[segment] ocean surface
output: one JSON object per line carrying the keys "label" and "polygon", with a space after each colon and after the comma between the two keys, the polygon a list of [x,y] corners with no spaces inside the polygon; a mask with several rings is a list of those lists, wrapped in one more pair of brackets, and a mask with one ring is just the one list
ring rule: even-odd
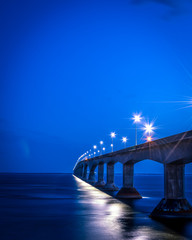
{"label": "ocean surface", "polygon": [[[160,222],[149,218],[149,214],[158,203],[163,196],[163,175],[135,175],[135,186],[144,199],[135,200],[131,200],[126,204],[98,190],[70,174],[0,174],[0,239],[37,240],[77,240],[122,240],[127,239],[140,240],[157,239],[161,240],[166,239],[192,239],[192,221],[167,221]],[[192,204],[192,176],[188,174],[185,178],[186,192],[186,197]],[[122,183],[122,176],[118,173],[115,177],[116,184],[120,187]]]}

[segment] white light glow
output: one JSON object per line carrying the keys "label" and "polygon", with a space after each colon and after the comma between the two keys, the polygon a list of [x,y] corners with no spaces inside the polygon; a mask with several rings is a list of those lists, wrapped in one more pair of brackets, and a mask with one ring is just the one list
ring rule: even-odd
{"label": "white light glow", "polygon": [[148,142],[151,142],[152,141],[152,137],[150,136],[148,136],[147,139]]}
{"label": "white light glow", "polygon": [[141,114],[134,114],[132,119],[134,120],[134,124],[135,123],[141,122],[142,116],[141,118]]}
{"label": "white light glow", "polygon": [[145,135],[146,134],[148,133],[149,134],[153,133],[154,129],[155,131],[155,126],[154,128],[153,123],[148,123],[144,124]]}
{"label": "white light glow", "polygon": [[128,137],[122,137],[122,142],[125,143],[126,143],[128,139],[126,138]]}
{"label": "white light glow", "polygon": [[92,147],[95,149],[98,147],[95,145]]}
{"label": "white light glow", "polygon": [[103,141],[100,141],[100,144],[103,145]]}
{"label": "white light glow", "polygon": [[116,137],[116,133],[115,132],[111,132],[110,134],[111,138],[115,138]]}

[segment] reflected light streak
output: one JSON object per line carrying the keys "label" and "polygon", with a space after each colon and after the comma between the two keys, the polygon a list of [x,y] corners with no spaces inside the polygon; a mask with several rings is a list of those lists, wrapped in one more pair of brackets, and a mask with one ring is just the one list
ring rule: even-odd
{"label": "reflected light streak", "polygon": [[[172,232],[174,233],[169,232],[171,233],[156,230],[152,228],[145,226],[147,227],[142,227],[144,226],[140,227],[134,232],[135,237],[133,237],[133,240],[140,240],[157,239],[170,239],[172,238],[176,240],[176,239],[179,240],[181,239],[181,236],[179,234]],[[152,237],[153,235],[153,239]]]}

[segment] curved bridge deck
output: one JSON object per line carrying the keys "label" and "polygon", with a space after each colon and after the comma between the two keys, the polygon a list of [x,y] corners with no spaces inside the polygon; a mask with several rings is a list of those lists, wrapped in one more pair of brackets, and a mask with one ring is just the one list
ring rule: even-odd
{"label": "curved bridge deck", "polygon": [[[134,187],[134,164],[145,159],[150,159],[158,162],[164,164],[164,197],[151,214],[151,217],[192,217],[192,208],[184,196],[184,174],[185,164],[192,162],[192,130],[153,141],[124,149],[78,162],[74,168],[74,175],[98,187],[102,190],[103,189],[111,191],[116,191],[119,189],[115,186],[114,179],[114,164],[118,162],[123,163],[123,186],[116,195],[120,198],[142,198],[138,192]],[[107,183],[104,182],[104,164],[107,164]],[[98,165],[98,178],[96,182],[95,178],[95,170]],[[87,176],[87,169],[89,166],[89,176]]]}

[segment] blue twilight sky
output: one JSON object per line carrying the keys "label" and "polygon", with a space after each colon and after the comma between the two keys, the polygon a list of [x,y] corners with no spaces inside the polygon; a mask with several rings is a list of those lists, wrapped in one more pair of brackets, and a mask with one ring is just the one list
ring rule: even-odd
{"label": "blue twilight sky", "polygon": [[[189,107],[192,94],[192,0],[98,0],[89,1],[37,0],[19,1],[2,0],[0,4],[0,103],[0,172],[71,172],[78,157],[101,140],[105,142],[106,151],[110,151],[110,141],[109,132],[114,131],[118,134],[113,144],[116,150],[122,148],[121,137],[126,135],[129,139],[127,146],[134,145],[134,126],[131,120],[133,112],[140,112],[150,121],[155,120],[156,130],[153,137],[159,138],[192,129],[192,108]],[[152,163],[145,162],[145,164],[140,163],[136,168],[136,172],[158,172],[163,168]],[[143,142],[142,133],[139,129],[139,143]],[[189,166],[188,172],[192,172]]]}

